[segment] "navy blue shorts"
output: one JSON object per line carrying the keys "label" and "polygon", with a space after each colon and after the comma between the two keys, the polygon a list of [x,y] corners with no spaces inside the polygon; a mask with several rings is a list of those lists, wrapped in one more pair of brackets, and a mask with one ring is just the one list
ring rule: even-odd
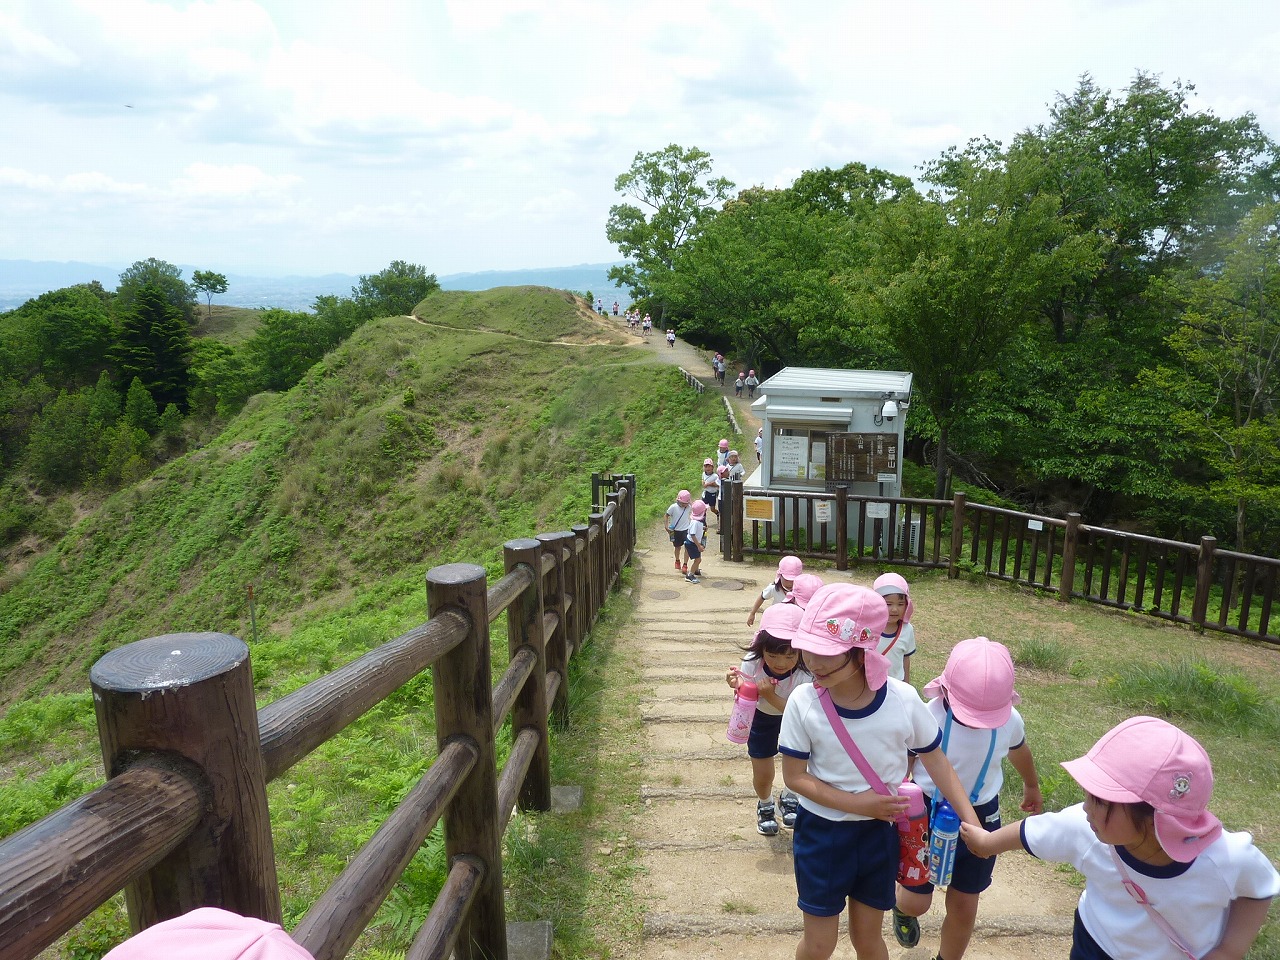
{"label": "navy blue shorts", "polygon": [[702,549],[696,539],[685,538],[684,546],[690,559],[695,560],[700,558],[702,554]]}
{"label": "navy blue shorts", "polygon": [[718,497],[718,493],[713,491],[704,491],[702,499],[709,507],[714,508],[716,505]]}
{"label": "navy blue shorts", "polygon": [[757,708],[754,715],[747,743],[749,757],[756,759],[770,759],[777,755],[782,715],[767,714]]}
{"label": "navy blue shorts", "polygon": [[793,851],[799,908],[806,914],[823,917],[840,915],[850,898],[878,910],[887,910],[895,905],[895,884],[899,852],[898,832],[894,823],[878,820],[832,821],[810,811],[800,804],[793,836]]}
{"label": "navy blue shorts", "polygon": [[[961,839],[957,846],[951,887],[962,893],[977,895],[982,893],[991,885],[996,857],[982,858],[972,854]],[[999,806],[998,796],[974,809],[985,830],[992,833],[1001,826]],[[916,893],[931,894],[934,888],[933,883],[926,883],[904,888]],[[926,797],[927,814],[932,818],[932,802]]]}

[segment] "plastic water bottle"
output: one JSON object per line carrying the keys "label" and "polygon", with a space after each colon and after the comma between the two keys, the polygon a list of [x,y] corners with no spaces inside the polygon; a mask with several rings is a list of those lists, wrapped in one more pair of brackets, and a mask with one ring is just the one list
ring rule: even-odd
{"label": "plastic water bottle", "polygon": [[951,881],[959,839],[959,817],[947,801],[939,797],[932,829],[929,858],[929,881],[939,888],[947,888]]}
{"label": "plastic water bottle", "polygon": [[726,736],[730,742],[741,744],[747,743],[759,695],[758,688],[755,682],[746,678],[741,678],[739,685],[736,689],[733,709],[730,717]]}
{"label": "plastic water bottle", "polygon": [[915,782],[906,781],[898,786],[897,795],[908,798],[909,803],[904,817],[898,820],[899,840],[899,858],[898,881],[904,885],[917,886],[928,880],[929,862],[928,820],[923,792]]}

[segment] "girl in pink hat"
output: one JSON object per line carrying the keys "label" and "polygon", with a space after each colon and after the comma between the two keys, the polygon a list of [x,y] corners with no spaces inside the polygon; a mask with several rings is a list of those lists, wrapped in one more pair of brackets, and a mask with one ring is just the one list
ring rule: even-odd
{"label": "girl in pink hat", "polygon": [[908,583],[903,577],[895,573],[887,573],[874,580],[873,589],[885,599],[889,617],[885,631],[881,636],[878,651],[890,660],[890,676],[910,683],[910,658],[916,651],[915,632],[910,622],[914,611]]}
{"label": "girl in pink hat", "polygon": [[[980,637],[961,641],[952,649],[943,673],[924,687],[923,695],[930,699],[926,707],[943,730],[941,748],[956,772],[985,830],[1000,829],[1000,794],[1003,781],[1002,760],[1007,756],[1023,781],[1022,810],[1036,815],[1044,810],[1035,763],[1026,739],[1023,719],[1014,706],[1021,701],[1014,687],[1014,664],[1005,645]],[[952,882],[946,892],[944,917],[938,955],[949,960],[962,960],[975,926],[979,897],[991,884],[995,860],[975,856],[962,844],[958,846]],[[930,909],[934,886],[928,882],[917,886],[899,886],[893,914],[893,927],[898,943],[907,948],[917,946],[920,936],[918,918]],[[935,786],[926,769],[914,776],[932,810]]]}
{"label": "girl in pink hat", "polygon": [[792,588],[795,580],[803,571],[803,563],[799,557],[788,555],[780,560],[774,581],[767,586],[756,599],[747,618],[747,626],[753,626],[757,614],[764,603],[784,603],[787,599],[787,594]]}
{"label": "girl in pink hat", "polygon": [[686,533],[684,548],[689,560],[689,565],[686,575],[686,581],[695,584],[700,583],[699,572],[702,555],[707,538],[705,520],[708,508],[706,502],[698,501],[692,505],[691,519],[689,527]]}
{"label": "girl in pink hat", "polygon": [[784,715],[779,739],[785,785],[800,796],[793,841],[793,859],[804,930],[796,954],[797,960],[827,960],[837,945],[840,915],[848,904],[850,938],[859,960],[887,960],[888,954],[881,932],[884,912],[893,907],[900,846],[895,820],[905,815],[908,800],[894,792],[908,772],[908,751],[914,752],[940,792],[950,801],[963,822],[978,827],[979,821],[965,791],[940,746],[942,736],[937,723],[913,687],[888,676],[888,661],[875,650],[888,618],[884,599],[868,587],[844,583],[823,586],[809,600],[792,641],[816,679],[793,690]]}
{"label": "girl in pink hat", "polygon": [[711,458],[706,458],[703,463],[703,472],[701,478],[701,498],[710,512],[718,518],[717,504],[719,497],[721,479],[716,468],[715,461]]}
{"label": "girl in pink hat", "polygon": [[794,828],[798,801],[794,794],[784,788],[775,806],[772,792],[775,778],[775,758],[778,753],[778,737],[786,701],[797,685],[814,680],[790,644],[802,613],[801,607],[788,603],[770,607],[761,618],[761,625],[738,667],[730,667],[725,679],[735,691],[744,679],[756,683],[759,693],[747,743],[748,755],[751,761],[753,786],[757,795],[757,832],[765,836],[775,836],[779,831],[779,810],[782,827]]}
{"label": "girl in pink hat", "polygon": [[675,501],[666,510],[666,528],[674,549],[675,570],[687,574],[688,570],[687,563],[682,563],[682,553],[688,529],[692,519],[692,508],[691,495],[688,490],[680,490]]}
{"label": "girl in pink hat", "polygon": [[1236,960],[1246,954],[1265,921],[1271,900],[1280,892],[1280,875],[1246,832],[1227,832],[1207,808],[1214,782],[1209,756],[1195,739],[1163,719],[1141,716],[1124,721],[1104,735],[1083,757],[1061,764],[1086,792],[1084,802],[1055,813],[1040,814],[990,833],[961,825],[962,837],[972,852],[986,857],[1021,848],[1046,861],[1071,863],[1086,879],[1076,915],[1071,957],[1086,960]]}

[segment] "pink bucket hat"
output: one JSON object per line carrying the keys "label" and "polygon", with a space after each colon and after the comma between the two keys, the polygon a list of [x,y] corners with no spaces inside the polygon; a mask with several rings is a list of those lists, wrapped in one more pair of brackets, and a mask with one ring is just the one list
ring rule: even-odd
{"label": "pink bucket hat", "polygon": [[802,574],[794,578],[792,590],[787,593],[786,598],[790,603],[802,609],[806,607],[813,594],[824,585],[821,578],[813,574]]}
{"label": "pink bucket hat", "polygon": [[1011,655],[1004,645],[984,637],[977,637],[958,642],[950,653],[942,675],[927,683],[922,691],[925,698],[936,698],[944,694],[955,717],[966,726],[982,729],[997,729],[1009,720],[1013,705],[1020,703],[1020,697],[1014,689],[1014,667]]}
{"label": "pink bucket hat", "polygon": [[690,502],[691,496],[689,490],[680,490],[676,498],[678,503],[686,505]]}
{"label": "pink bucket hat", "polygon": [[896,573],[886,573],[877,578],[873,584],[873,589],[880,595],[885,597],[899,594],[905,596],[907,600],[906,609],[902,618],[902,623],[909,623],[913,614],[914,606],[910,596],[909,586],[906,580],[900,575]]}
{"label": "pink bucket hat", "polygon": [[250,917],[244,917],[218,908],[201,907],[179,917],[156,924],[138,933],[109,952],[103,960],[254,960],[313,960],[312,955],[290,938],[280,926]]}
{"label": "pink bucket hat", "polygon": [[714,467],[715,463],[714,459],[710,458],[705,458],[702,466],[710,466]]}
{"label": "pink bucket hat", "polygon": [[837,655],[858,647],[864,650],[864,668],[867,684],[874,691],[887,683],[889,664],[887,659],[875,649],[887,622],[887,609],[883,598],[867,587],[845,583],[838,583],[824,586],[815,592],[804,610],[793,646],[798,649],[824,656]]}
{"label": "pink bucket hat", "polygon": [[729,441],[726,439],[720,439],[718,446],[720,450],[729,450]]}
{"label": "pink bucket hat", "polygon": [[803,572],[803,563],[799,557],[789,555],[782,558],[779,563],[777,570],[777,576],[794,582],[795,578]]}
{"label": "pink bucket hat", "polygon": [[691,512],[692,517],[696,520],[701,520],[705,517],[707,510],[707,505],[705,501],[699,500],[692,505]]}
{"label": "pink bucket hat", "polygon": [[756,636],[762,631],[766,631],[773,637],[790,641],[794,641],[800,620],[803,615],[803,610],[794,604],[787,604],[774,604],[766,609],[761,617],[760,626]]}
{"label": "pink bucket hat", "polygon": [[1223,832],[1221,822],[1206,809],[1214,786],[1210,758],[1197,741],[1167,721],[1142,715],[1126,720],[1106,733],[1082,758],[1061,763],[1071,776],[1089,793],[1105,801],[1128,803],[1143,801],[1154,807],[1154,828],[1161,847],[1175,862],[1191,862]]}

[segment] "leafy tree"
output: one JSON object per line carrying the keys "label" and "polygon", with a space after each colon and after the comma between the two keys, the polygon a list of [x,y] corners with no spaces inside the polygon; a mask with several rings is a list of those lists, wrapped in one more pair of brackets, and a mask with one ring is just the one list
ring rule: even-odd
{"label": "leafy tree", "polygon": [[1060,215],[1056,198],[1036,191],[1036,172],[1024,163],[1010,168],[994,143],[976,141],[963,151],[951,150],[926,168],[925,180],[935,186],[927,198],[905,197],[898,203],[880,205],[857,239],[864,266],[848,278],[857,308],[873,318],[915,376],[914,386],[938,426],[936,497],[945,496],[951,434],[986,384],[1000,381],[1002,355],[1027,314],[1052,288],[1073,282],[1097,268],[1097,245]]}
{"label": "leafy tree", "polygon": [[318,315],[279,309],[263,311],[256,334],[245,344],[254,392],[261,390],[287,390],[301,380],[302,376],[335,345],[325,335],[322,320]]}
{"label": "leafy tree", "polygon": [[139,378],[135,376],[131,382],[125,399],[124,418],[131,426],[142,430],[150,434],[155,431],[158,420],[158,410],[155,400]]}
{"label": "leafy tree", "polygon": [[[697,148],[685,148],[672,144],[660,151],[636,154],[630,169],[616,178],[614,190],[638,202],[611,206],[605,234],[631,262],[610,268],[608,277],[618,285],[628,285],[633,299],[650,296],[670,274],[678,248],[696,235],[699,229],[714,213],[715,207],[730,196],[734,186],[727,178],[711,176],[712,164],[711,155]],[[655,307],[657,320],[661,322],[666,306],[659,300]]]}
{"label": "leafy tree", "polygon": [[189,407],[191,411],[205,417],[228,417],[237,412],[255,391],[247,347],[237,348],[209,338],[198,338],[193,345]]}
{"label": "leafy tree", "polygon": [[144,287],[151,286],[160,289],[166,302],[178,311],[188,326],[195,323],[196,291],[182,279],[182,270],[175,265],[153,258],[134,263],[121,274],[116,293],[118,305],[125,314],[134,308],[137,295]]}
{"label": "leafy tree", "polygon": [[353,300],[368,318],[409,315],[424,298],[440,288],[435,275],[427,273],[424,267],[398,260],[392,262],[390,266],[377,274],[361,277],[357,286],[352,288]]}
{"label": "leafy tree", "polygon": [[32,419],[24,460],[36,482],[48,487],[70,487],[82,481],[92,465],[90,440],[95,436],[95,424],[92,418],[92,405],[88,390],[69,393],[63,390]]}
{"label": "leafy tree", "polygon": [[212,296],[216,294],[220,295],[226,293],[228,286],[227,278],[222,274],[211,271],[195,270],[193,274],[191,285],[193,289],[205,295],[207,303],[207,316],[211,320],[211,306]]}
{"label": "leafy tree", "polygon": [[[1183,306],[1177,328],[1167,340],[1179,364],[1156,367],[1143,378],[1153,389],[1171,396],[1179,407],[1173,420],[1209,470],[1205,482],[1197,485],[1201,496],[1229,507],[1234,515],[1235,549],[1248,550],[1251,512],[1259,528],[1264,518],[1274,524],[1280,521],[1280,373],[1280,204],[1261,205],[1246,216],[1234,237],[1224,245],[1225,258],[1219,270],[1185,272],[1171,279],[1164,289]],[[1267,547],[1275,549],[1275,527]]]}
{"label": "leafy tree", "polygon": [[150,448],[150,440],[146,431],[129,423],[126,419],[121,419],[102,436],[102,450],[94,480],[100,485],[110,487],[137,481],[145,475]]}
{"label": "leafy tree", "polygon": [[157,404],[177,403],[181,406],[186,403],[190,377],[191,341],[189,330],[178,309],[173,306],[160,286],[145,283],[133,295],[128,308],[123,310],[120,317],[119,340],[112,354],[122,380],[140,379]]}
{"label": "leafy tree", "polygon": [[5,345],[0,361],[0,369],[24,379],[41,372],[55,388],[74,388],[90,384],[107,365],[107,353],[115,338],[105,292],[98,283],[68,287],[46,293],[29,301],[0,319],[0,337]]}

